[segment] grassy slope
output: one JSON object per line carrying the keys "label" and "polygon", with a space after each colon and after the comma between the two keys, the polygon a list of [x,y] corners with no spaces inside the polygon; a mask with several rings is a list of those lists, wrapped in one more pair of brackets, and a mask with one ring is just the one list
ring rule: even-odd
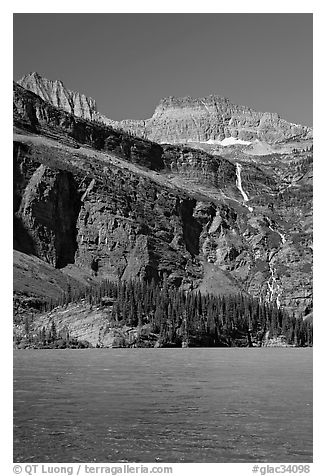
{"label": "grassy slope", "polygon": [[63,271],[54,268],[49,264],[34,256],[25,254],[18,251],[14,250],[13,255],[13,268],[14,293],[20,293],[40,298],[49,298],[56,299],[60,297],[62,293],[67,291],[69,284],[72,289],[79,289],[96,282],[96,279],[84,270],[72,265],[67,266]]}

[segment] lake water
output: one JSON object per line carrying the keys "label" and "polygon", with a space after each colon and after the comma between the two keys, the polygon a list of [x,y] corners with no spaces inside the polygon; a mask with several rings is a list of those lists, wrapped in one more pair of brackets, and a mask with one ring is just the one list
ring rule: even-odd
{"label": "lake water", "polygon": [[14,462],[211,462],[312,462],[312,349],[280,348],[242,349],[193,349],[112,349],[68,350],[24,350],[14,352]]}

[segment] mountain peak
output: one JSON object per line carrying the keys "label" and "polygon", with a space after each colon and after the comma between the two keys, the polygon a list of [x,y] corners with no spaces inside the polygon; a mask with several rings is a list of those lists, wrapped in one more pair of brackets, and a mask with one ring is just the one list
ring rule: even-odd
{"label": "mountain peak", "polygon": [[199,105],[201,106],[206,104],[214,104],[218,103],[225,104],[229,104],[230,102],[229,98],[223,97],[216,94],[212,94],[204,97],[196,98],[189,96],[180,97],[176,96],[169,96],[165,97],[160,100],[159,105],[167,105],[179,107],[187,107],[190,105]]}
{"label": "mountain peak", "polygon": [[30,90],[55,106],[65,110],[77,116],[90,120],[95,119],[111,126],[121,128],[133,134],[159,143],[216,142],[227,140],[244,141],[251,142],[257,139],[269,143],[312,138],[312,128],[284,121],[277,113],[259,112],[249,107],[232,103],[229,98],[213,93],[201,98],[169,96],[161,99],[154,112],[152,118],[145,120],[125,120],[120,122],[114,121],[98,113],[95,100],[82,94],[68,90],[61,80],[48,80],[35,71],[24,76],[18,83],[26,89]]}
{"label": "mountain peak", "polygon": [[67,89],[62,81],[58,79],[53,81],[45,78],[36,72],[25,74],[17,83],[21,86],[33,92],[46,101],[77,116],[91,120],[96,116],[97,112],[96,101],[93,99],[77,92]]}
{"label": "mountain peak", "polygon": [[[239,141],[253,141],[257,139],[269,143],[300,139],[307,139],[312,137],[312,128],[284,121],[277,113],[259,112],[247,106],[232,103],[230,99],[214,93],[204,97],[194,98],[189,96],[181,97],[169,96],[162,99],[156,108],[153,117],[147,120],[144,126],[145,130],[142,136],[158,142],[178,143],[195,142],[216,142],[232,139]],[[135,121],[129,127],[131,133],[135,127]],[[134,132],[140,133],[137,128]]]}

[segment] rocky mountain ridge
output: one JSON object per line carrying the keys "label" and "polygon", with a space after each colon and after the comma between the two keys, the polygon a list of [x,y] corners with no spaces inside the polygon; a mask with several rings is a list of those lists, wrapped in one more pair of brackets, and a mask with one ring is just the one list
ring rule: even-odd
{"label": "rocky mountain ridge", "polygon": [[278,114],[266,112],[262,113],[245,106],[239,106],[231,103],[229,99],[214,95],[201,98],[186,97],[182,98],[170,97],[162,99],[156,109],[152,118],[145,121],[122,121],[123,128],[141,136],[160,143],[165,142],[171,143],[204,142],[222,142],[230,138],[239,141],[251,142],[255,140],[265,141],[269,143],[281,142],[285,140],[308,139],[312,137],[312,130],[307,127],[290,123],[280,118]]}
{"label": "rocky mountain ridge", "polygon": [[46,295],[58,296],[63,291],[102,279],[141,279],[160,281],[164,279],[170,284],[191,292],[196,290],[217,295],[244,293],[278,305],[297,316],[310,317],[312,308],[312,281],[311,276],[312,254],[312,150],[306,150],[305,140],[296,152],[252,157],[238,148],[228,150],[224,157],[180,145],[158,144],[103,124],[81,118],[54,106],[21,86],[14,84],[14,211],[15,285],[16,308],[21,316],[27,312],[28,303],[44,300]]}
{"label": "rocky mountain ridge", "polygon": [[62,109],[76,116],[89,120],[96,120],[105,123],[115,123],[115,121],[111,121],[97,111],[96,101],[92,98],[78,92],[67,89],[61,80],[50,80],[43,77],[36,72],[32,72],[23,76],[16,83],[28,90],[33,92],[46,101],[61,109]]}
{"label": "rocky mountain ridge", "polygon": [[37,73],[30,73],[17,82],[22,86],[33,92],[52,104],[80,117],[101,122],[126,131],[134,135],[160,143],[179,143],[196,142],[200,143],[221,142],[230,139],[249,142],[257,140],[273,143],[291,140],[306,140],[312,138],[312,128],[287,122],[274,113],[264,112],[258,112],[248,107],[234,104],[228,99],[216,95],[200,98],[183,97],[185,98],[168,97],[161,100],[152,117],[145,120],[133,120],[113,121],[97,111],[96,104],[94,100],[78,93],[72,92],[66,89],[61,81],[51,81],[42,77]]}

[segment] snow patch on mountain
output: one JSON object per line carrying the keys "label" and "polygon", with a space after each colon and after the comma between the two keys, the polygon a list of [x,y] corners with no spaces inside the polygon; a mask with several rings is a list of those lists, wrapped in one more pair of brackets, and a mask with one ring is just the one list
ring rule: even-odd
{"label": "snow patch on mountain", "polygon": [[239,139],[233,137],[230,137],[226,138],[221,141],[210,139],[205,143],[210,144],[215,144],[224,146],[237,145],[250,145],[251,143],[251,141],[247,141]]}

